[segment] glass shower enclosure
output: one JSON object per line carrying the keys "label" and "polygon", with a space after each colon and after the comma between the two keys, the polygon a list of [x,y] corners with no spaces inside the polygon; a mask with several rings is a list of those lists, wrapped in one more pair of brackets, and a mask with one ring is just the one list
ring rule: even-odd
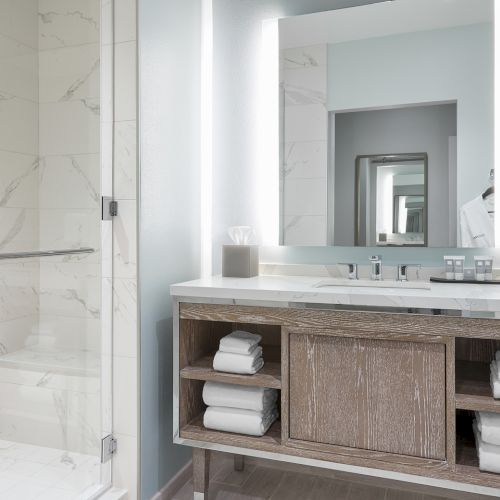
{"label": "glass shower enclosure", "polygon": [[102,443],[111,430],[111,318],[111,264],[111,221],[101,221],[102,195],[112,195],[112,0],[0,0],[0,499],[95,499],[111,482],[111,462],[102,457]]}

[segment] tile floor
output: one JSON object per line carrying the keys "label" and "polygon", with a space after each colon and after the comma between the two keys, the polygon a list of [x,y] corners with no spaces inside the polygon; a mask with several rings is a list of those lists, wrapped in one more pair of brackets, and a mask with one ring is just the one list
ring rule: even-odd
{"label": "tile floor", "polygon": [[[244,472],[238,472],[234,469],[231,455],[213,454],[211,461],[209,500],[389,500],[487,500],[489,497],[401,483],[390,482],[382,479],[357,476],[275,462],[247,460]],[[173,500],[193,500],[193,483],[189,481],[175,494]]]}
{"label": "tile floor", "polygon": [[100,461],[97,457],[75,453],[69,453],[58,449],[35,446],[7,441],[0,441],[0,500],[85,500],[98,489],[100,478]]}

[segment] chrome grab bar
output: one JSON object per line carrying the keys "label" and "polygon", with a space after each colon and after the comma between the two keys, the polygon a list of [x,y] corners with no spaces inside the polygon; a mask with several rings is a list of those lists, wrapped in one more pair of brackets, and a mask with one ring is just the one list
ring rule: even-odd
{"label": "chrome grab bar", "polygon": [[52,250],[46,251],[19,252],[11,253],[0,253],[0,260],[15,259],[31,258],[36,257],[48,257],[66,255],[88,254],[96,252],[94,248],[80,248],[78,249]]}

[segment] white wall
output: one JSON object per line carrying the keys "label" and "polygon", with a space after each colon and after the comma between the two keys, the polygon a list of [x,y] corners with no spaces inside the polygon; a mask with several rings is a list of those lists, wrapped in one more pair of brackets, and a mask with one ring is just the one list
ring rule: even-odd
{"label": "white wall", "polygon": [[423,32],[329,45],[329,110],[339,111],[397,106],[409,104],[454,101],[458,103],[457,129],[458,145],[458,189],[457,202],[459,207],[482,192],[487,184],[490,170],[494,166],[493,129],[494,124],[493,103],[494,94],[493,61],[493,27],[487,23],[442,30]]}

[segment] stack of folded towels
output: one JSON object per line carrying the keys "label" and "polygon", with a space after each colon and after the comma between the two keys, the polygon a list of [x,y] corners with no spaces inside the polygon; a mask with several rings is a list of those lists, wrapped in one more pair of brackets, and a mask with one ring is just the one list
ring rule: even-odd
{"label": "stack of folded towels", "polygon": [[500,414],[481,412],[476,412],[476,419],[473,424],[476,441],[476,446],[479,457],[480,470],[484,472],[490,472],[500,474]]}
{"label": "stack of folded towels", "polygon": [[237,330],[222,338],[219,343],[219,349],[214,358],[213,365],[214,370],[224,372],[240,374],[256,374],[264,365],[264,361],[262,355],[262,348],[259,344],[262,338],[260,335],[250,333],[245,331]]}
{"label": "stack of folded towels", "polygon": [[494,399],[500,399],[500,350],[496,354],[496,359],[492,361],[491,366],[490,374],[490,378],[493,394]]}
{"label": "stack of folded towels", "polygon": [[277,401],[279,392],[275,389],[248,386],[224,384],[219,382],[207,381],[203,389],[203,401],[208,407],[204,415],[204,427],[215,430],[257,436],[263,436],[278,416]]}

